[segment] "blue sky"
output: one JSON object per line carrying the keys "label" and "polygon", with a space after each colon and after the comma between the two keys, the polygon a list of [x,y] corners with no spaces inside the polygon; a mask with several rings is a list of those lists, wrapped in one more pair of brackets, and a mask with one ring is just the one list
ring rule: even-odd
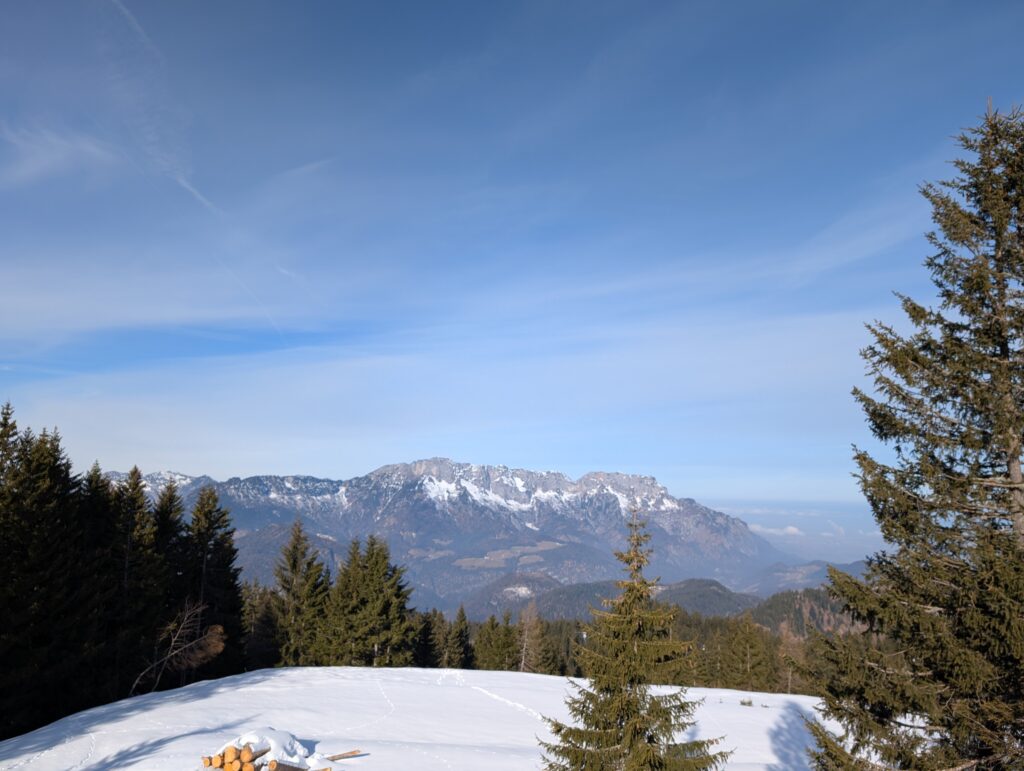
{"label": "blue sky", "polygon": [[11,4],[0,27],[0,190],[0,400],[11,400],[22,425],[60,427],[76,467],[167,469],[216,476],[297,472],[343,479],[391,462],[435,456],[578,473],[599,469],[654,474],[674,492],[739,514],[775,540],[800,553],[850,559],[879,545],[852,476],[851,445],[874,446],[848,392],[863,380],[864,321],[898,321],[893,289],[927,299],[928,210],[916,192],[920,183],[948,176],[957,131],[976,122],[990,96],[998,108],[1024,102],[1019,55],[1020,3],[621,2],[455,3],[172,3],[90,0]]}

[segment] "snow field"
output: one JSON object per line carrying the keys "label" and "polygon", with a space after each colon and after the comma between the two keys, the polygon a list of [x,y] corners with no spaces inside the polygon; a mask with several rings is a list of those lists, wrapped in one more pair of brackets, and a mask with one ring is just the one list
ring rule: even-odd
{"label": "snow field", "polygon": [[[569,720],[564,701],[568,688],[566,678],[505,672],[422,669],[377,669],[336,667],[263,670],[156,694],[140,696],[81,712],[22,736],[0,742],[1,771],[99,771],[103,769],[145,769],[149,771],[178,771],[201,768],[200,757],[214,752],[236,736],[269,727],[294,734],[309,754],[329,755],[359,748],[365,755],[318,766],[342,769],[471,771],[540,769],[541,755],[537,740],[552,738],[541,715]],[[814,697],[695,688],[688,690],[689,698],[705,700],[696,713],[697,724],[686,737],[723,737],[720,748],[734,750],[727,767],[739,771],[796,771],[807,768],[805,749],[812,741],[802,719],[814,716]]]}

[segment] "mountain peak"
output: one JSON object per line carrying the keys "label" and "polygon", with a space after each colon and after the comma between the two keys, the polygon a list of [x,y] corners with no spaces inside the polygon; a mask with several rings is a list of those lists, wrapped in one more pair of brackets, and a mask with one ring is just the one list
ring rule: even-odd
{"label": "mountain peak", "polygon": [[330,480],[298,475],[237,477],[223,482],[165,472],[145,476],[151,497],[173,478],[188,507],[202,486],[212,483],[224,506],[232,512],[241,562],[247,577],[271,580],[272,568],[292,522],[299,517],[330,564],[343,557],[339,545],[374,534],[387,540],[396,561],[407,566],[409,579],[418,589],[420,599],[440,603],[490,582],[503,573],[537,572],[563,583],[616,579],[621,569],[612,554],[626,543],[625,519],[635,507],[647,521],[654,549],[651,570],[668,582],[696,576],[717,578],[734,585],[759,568],[785,558],[738,519],[673,495],[652,476],[597,471],[574,480],[562,473],[467,463],[436,457],[380,467],[366,475],[345,480]]}

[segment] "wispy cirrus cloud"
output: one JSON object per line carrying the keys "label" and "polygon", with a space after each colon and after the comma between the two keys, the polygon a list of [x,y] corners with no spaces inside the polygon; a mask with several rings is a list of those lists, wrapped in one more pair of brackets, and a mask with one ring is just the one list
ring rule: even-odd
{"label": "wispy cirrus cloud", "polygon": [[76,172],[100,169],[118,164],[123,159],[115,148],[91,135],[75,131],[63,131],[47,128],[14,128],[5,123],[0,123],[0,189],[12,189],[37,183],[52,178]]}

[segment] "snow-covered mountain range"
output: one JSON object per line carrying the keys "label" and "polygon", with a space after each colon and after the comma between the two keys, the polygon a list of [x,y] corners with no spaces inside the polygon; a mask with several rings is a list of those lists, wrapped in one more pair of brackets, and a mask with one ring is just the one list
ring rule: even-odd
{"label": "snow-covered mountain range", "polygon": [[343,481],[301,476],[257,476],[223,481],[166,472],[146,475],[146,482],[153,496],[173,478],[188,504],[203,485],[212,485],[233,517],[242,566],[246,576],[270,580],[274,561],[293,521],[300,516],[317,547],[332,561],[342,557],[350,540],[375,534],[388,540],[394,560],[407,566],[409,579],[415,587],[414,604],[443,606],[506,573],[541,573],[564,583],[606,580],[622,573],[611,552],[625,545],[626,522],[633,507],[647,520],[654,551],[650,573],[670,582],[692,577],[713,577],[734,588],[773,563],[789,561],[742,521],[687,499],[674,497],[652,477],[598,472],[573,480],[563,474],[462,463],[438,458],[385,466],[366,475]]}

